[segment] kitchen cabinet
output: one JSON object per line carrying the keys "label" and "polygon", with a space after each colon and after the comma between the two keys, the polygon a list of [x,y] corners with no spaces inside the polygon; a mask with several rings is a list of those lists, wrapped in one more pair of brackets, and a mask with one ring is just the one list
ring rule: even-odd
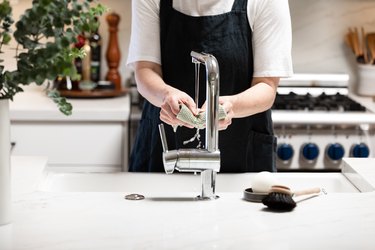
{"label": "kitchen cabinet", "polygon": [[128,142],[128,136],[130,108],[130,99],[128,95],[121,97],[97,99],[69,99],[73,106],[73,115],[65,116],[59,112],[54,103],[39,89],[33,88],[19,94],[10,105],[11,129],[12,155],[25,155],[44,156],[48,157],[48,166],[63,171],[112,171],[127,170],[129,149]]}
{"label": "kitchen cabinet", "polygon": [[71,122],[67,123],[51,122],[13,122],[11,128],[11,140],[13,143],[12,155],[27,155],[48,156],[48,161],[50,166],[60,166],[81,167],[83,166],[120,168],[123,161],[122,157],[125,145],[123,143],[123,129],[127,129],[122,124],[110,123],[91,123]]}

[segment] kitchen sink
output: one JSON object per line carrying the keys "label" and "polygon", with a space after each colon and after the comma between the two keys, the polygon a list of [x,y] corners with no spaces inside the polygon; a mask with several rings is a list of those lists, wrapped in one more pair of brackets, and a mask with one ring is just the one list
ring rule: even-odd
{"label": "kitchen sink", "polygon": [[[126,173],[122,172],[114,173],[71,173],[49,172],[47,171],[44,179],[39,186],[39,190],[50,192],[105,192],[160,193],[169,194],[167,193],[193,192],[199,194],[201,181],[199,174],[185,173],[175,173],[171,175],[167,175],[163,173]],[[354,193],[359,191],[343,174],[339,173],[274,173],[279,183],[288,186],[293,190],[298,190],[316,187],[324,188],[327,193]],[[251,182],[256,173],[228,174],[219,173],[216,182],[216,193],[229,192],[241,192],[247,188],[251,187]]]}

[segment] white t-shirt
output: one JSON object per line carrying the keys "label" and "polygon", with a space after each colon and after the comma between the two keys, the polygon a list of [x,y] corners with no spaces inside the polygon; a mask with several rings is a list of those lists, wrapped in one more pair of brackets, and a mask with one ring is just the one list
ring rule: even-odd
{"label": "white t-shirt", "polygon": [[[253,33],[254,77],[287,77],[292,76],[293,72],[291,53],[292,38],[291,33],[291,24],[288,0],[248,0],[247,12],[249,23]],[[161,64],[159,15],[160,0],[132,0],[132,30],[127,64],[131,67],[134,62],[139,61],[150,61],[156,63]],[[234,0],[173,0],[173,8],[187,15],[194,16],[205,16],[222,14],[231,11]]]}

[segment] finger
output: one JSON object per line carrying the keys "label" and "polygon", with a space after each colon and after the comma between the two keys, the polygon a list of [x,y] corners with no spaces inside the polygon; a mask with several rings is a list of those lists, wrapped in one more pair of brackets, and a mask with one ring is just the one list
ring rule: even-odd
{"label": "finger", "polygon": [[170,125],[174,125],[173,121],[169,118],[170,117],[162,113],[160,113],[159,117],[161,121],[165,122],[165,123]]}
{"label": "finger", "polygon": [[161,112],[162,112],[166,115],[170,117],[172,119],[177,115],[175,114],[174,113],[171,107],[168,103],[163,103],[161,106]]}
{"label": "finger", "polygon": [[232,119],[228,117],[227,118],[220,120],[218,124],[219,130],[224,130],[228,128],[232,123]]}
{"label": "finger", "polygon": [[184,122],[180,121],[182,123],[179,125],[187,127],[191,129],[196,128],[194,126]]}
{"label": "finger", "polygon": [[161,110],[160,113],[160,119],[164,121],[168,122],[168,124],[173,125],[178,125],[180,123],[179,119],[176,118],[176,116],[165,110]]}
{"label": "finger", "polygon": [[161,107],[160,114],[160,119],[165,122],[171,125],[175,125],[178,124],[178,120],[174,114],[172,112],[169,105],[165,104],[164,103]]}
{"label": "finger", "polygon": [[177,101],[177,103],[173,102],[175,103],[171,103],[169,107],[170,110],[173,115],[176,116],[180,111],[180,105]]}
{"label": "finger", "polygon": [[171,114],[176,115],[179,113],[180,109],[180,105],[181,101],[180,102],[178,96],[174,95],[171,95],[167,97],[166,98],[163,103],[162,102],[161,108],[168,110]]}
{"label": "finger", "polygon": [[163,108],[160,112],[160,119],[166,123],[173,126],[184,126],[189,128],[193,128],[195,127],[178,119],[176,116],[164,109]]}
{"label": "finger", "polygon": [[181,121],[177,119],[170,119],[169,116],[167,116],[160,114],[160,120],[172,126],[184,126],[189,128],[192,129],[195,127],[191,125]]}
{"label": "finger", "polygon": [[186,99],[183,103],[190,109],[194,116],[195,114],[195,117],[198,113],[199,112],[195,103],[191,98]]}

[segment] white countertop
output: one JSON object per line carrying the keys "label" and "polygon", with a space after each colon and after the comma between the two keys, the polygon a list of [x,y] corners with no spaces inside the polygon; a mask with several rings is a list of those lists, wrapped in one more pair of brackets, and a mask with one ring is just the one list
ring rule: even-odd
{"label": "white countertop", "polygon": [[348,95],[354,100],[358,102],[364,106],[369,110],[374,113],[375,113],[375,97],[371,97],[359,96],[352,93]]}
{"label": "white countertop", "polygon": [[[145,200],[131,201],[123,199],[126,192],[46,192],[35,190],[35,180],[40,177],[40,170],[45,161],[40,158],[22,158],[14,157],[12,161],[15,176],[22,174],[26,177],[28,172],[33,172],[34,176],[27,177],[27,183],[21,183],[23,178],[14,176],[19,186],[14,195],[13,212],[13,224],[0,228],[0,250],[48,250],[85,249],[96,250],[139,249],[271,249],[315,249],[375,249],[375,242],[372,238],[375,230],[375,192],[357,193],[332,193],[305,201],[291,212],[280,213],[268,211],[263,204],[247,202],[242,199],[242,191],[218,193],[221,199],[210,201],[197,201],[191,198],[195,194],[173,192],[173,186],[168,194],[154,192],[151,184]],[[355,159],[351,171],[375,166],[375,159]],[[368,177],[367,181],[373,181],[375,174],[370,168],[366,173],[372,173],[374,177]]]}
{"label": "white countertop", "polygon": [[26,86],[24,92],[18,93],[15,97],[13,102],[10,102],[10,115],[11,121],[128,121],[130,116],[130,97],[128,94],[124,96],[110,98],[88,99],[67,99],[73,105],[73,114],[70,116],[66,116],[59,111],[57,106],[51,99],[47,97],[42,87],[34,86]]}

